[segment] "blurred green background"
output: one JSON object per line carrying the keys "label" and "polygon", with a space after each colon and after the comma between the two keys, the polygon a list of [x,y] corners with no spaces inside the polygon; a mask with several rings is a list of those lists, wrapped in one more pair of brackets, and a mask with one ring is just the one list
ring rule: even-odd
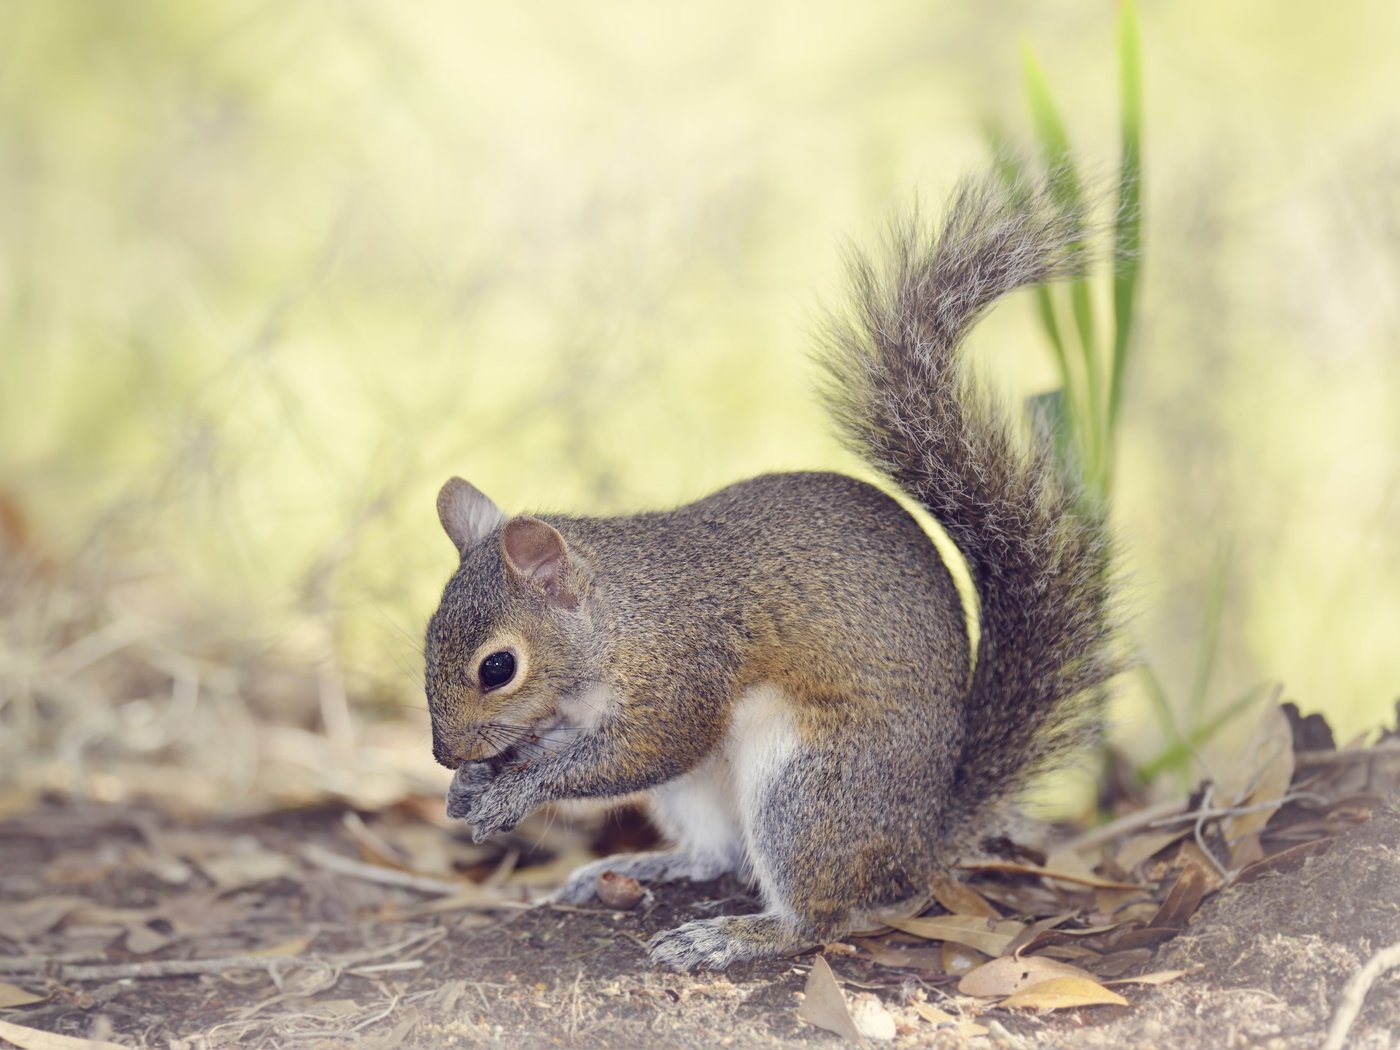
{"label": "blurred green background", "polygon": [[[864,240],[914,196],[935,207],[959,175],[985,164],[990,123],[1025,134],[1021,42],[1038,53],[1085,165],[1111,175],[1118,143],[1114,4],[1094,3],[489,4],[142,0],[129,3],[8,0],[0,33],[0,491],[10,561],[32,566],[6,610],[4,718],[12,750],[87,749],[161,716],[152,686],[113,691],[113,706],[149,705],[62,743],[63,689],[35,692],[34,676],[82,642],[106,653],[139,638],[185,660],[236,649],[315,668],[318,702],[305,724],[353,745],[387,712],[408,719],[426,767],[417,637],[455,560],[432,509],[442,479],[460,472],[508,508],[607,513],[672,504],[765,469],[853,465],[837,448],[813,396],[808,350],[824,309],[841,295],[841,243]],[[1262,681],[1279,679],[1306,710],[1323,710],[1344,738],[1387,719],[1400,679],[1400,6],[1373,0],[1317,8],[1259,0],[1147,2],[1141,8],[1145,98],[1145,231],[1138,342],[1128,378],[1114,521],[1124,541],[1136,635],[1185,730]],[[1019,399],[1044,390],[1053,376],[1028,297],[1000,308],[973,338],[978,361]],[[1116,737],[1140,763],[1165,746],[1162,724],[1131,680],[1118,707]]]}

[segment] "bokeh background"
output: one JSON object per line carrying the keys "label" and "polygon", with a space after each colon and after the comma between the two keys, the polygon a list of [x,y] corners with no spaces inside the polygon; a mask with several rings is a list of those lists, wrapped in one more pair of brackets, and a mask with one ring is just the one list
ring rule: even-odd
{"label": "bokeh background", "polygon": [[[120,3],[8,0],[0,12],[0,782],[11,799],[45,789],[106,799],[157,791],[193,806],[231,806],[335,792],[370,801],[434,779],[419,680],[418,636],[455,559],[432,510],[441,480],[460,472],[508,508],[606,513],[674,504],[765,469],[852,466],[821,417],[807,355],[824,310],[839,300],[842,242],[863,241],[915,196],[934,207],[961,174],[986,164],[989,126],[1027,135],[1020,48],[1029,42],[1045,68],[1083,162],[1111,174],[1118,146],[1115,4],[1003,2],[472,4],[223,0]],[[1390,719],[1400,675],[1400,6],[1379,0],[1315,7],[1257,0],[1145,0],[1140,10],[1145,86],[1145,223],[1139,335],[1127,384],[1114,522],[1124,542],[1136,641],[1160,681],[1171,717],[1130,677],[1116,708],[1114,740],[1141,767],[1270,680],[1349,737]],[[1053,375],[1029,298],[999,308],[973,339],[979,363],[1017,399],[1045,390]],[[1252,720],[1242,716],[1210,736],[1224,744]]]}

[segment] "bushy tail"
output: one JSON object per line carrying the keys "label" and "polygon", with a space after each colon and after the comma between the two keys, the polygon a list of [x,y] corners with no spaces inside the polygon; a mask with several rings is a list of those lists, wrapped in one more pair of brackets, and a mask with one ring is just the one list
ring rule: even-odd
{"label": "bushy tail", "polygon": [[1119,667],[1110,646],[1114,617],[1110,605],[1109,542],[1104,522],[1057,469],[1049,436],[1022,440],[1003,409],[967,377],[958,353],[966,332],[996,299],[1017,288],[1075,274],[1083,263],[1084,216],[1066,207],[1048,185],[1008,184],[994,176],[962,185],[939,232],[929,233],[914,219],[896,230],[887,262],[858,258],[850,266],[856,295],[852,310],[834,321],[824,363],[828,371],[827,398],[851,448],[932,512],[968,560],[980,601],[980,644],[967,703],[966,736],[949,808],[950,828],[964,828],[983,809],[1023,786],[1027,778],[1094,735],[1105,698],[1105,683]]}

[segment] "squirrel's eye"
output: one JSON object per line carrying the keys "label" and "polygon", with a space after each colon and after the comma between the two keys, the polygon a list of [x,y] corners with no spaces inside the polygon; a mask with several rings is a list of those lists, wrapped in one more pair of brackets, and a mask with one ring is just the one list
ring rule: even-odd
{"label": "squirrel's eye", "polygon": [[515,675],[516,663],[514,655],[508,651],[501,651],[491,654],[482,660],[479,669],[479,676],[482,689],[488,691],[502,686],[510,682]]}

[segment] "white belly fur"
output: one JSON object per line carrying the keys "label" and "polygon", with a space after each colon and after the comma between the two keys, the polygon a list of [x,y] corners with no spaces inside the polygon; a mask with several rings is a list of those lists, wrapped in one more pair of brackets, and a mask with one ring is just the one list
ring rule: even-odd
{"label": "white belly fur", "polygon": [[800,746],[791,708],[781,689],[770,683],[761,683],[746,690],[737,701],[730,725],[719,748],[691,772],[650,792],[656,822],[678,847],[693,856],[696,872],[708,872],[710,878],[733,870],[752,876],[763,892],[766,903],[771,907],[780,903],[771,892],[771,871],[768,860],[754,845],[752,817],[758,810],[770,784],[779,777]]}

